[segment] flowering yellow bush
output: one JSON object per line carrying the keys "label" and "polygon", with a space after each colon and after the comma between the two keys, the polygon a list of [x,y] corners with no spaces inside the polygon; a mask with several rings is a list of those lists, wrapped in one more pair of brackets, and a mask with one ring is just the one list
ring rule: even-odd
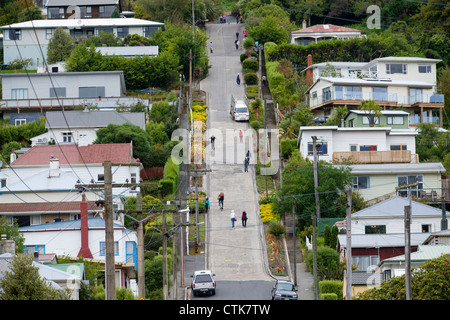
{"label": "flowering yellow bush", "polygon": [[260,214],[263,223],[268,223],[272,221],[279,221],[280,218],[278,214],[276,214],[273,212],[273,208],[271,203],[267,203],[269,204],[261,204],[260,207]]}

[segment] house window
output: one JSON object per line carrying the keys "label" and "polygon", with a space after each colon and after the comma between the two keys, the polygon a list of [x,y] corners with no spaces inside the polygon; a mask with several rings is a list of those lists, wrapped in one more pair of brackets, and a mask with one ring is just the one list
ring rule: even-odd
{"label": "house window", "polygon": [[379,262],[379,257],[377,256],[352,256],[352,263],[356,266],[357,266],[359,271],[367,271],[377,266]]}
{"label": "house window", "polygon": [[24,99],[28,99],[28,89],[26,88],[20,88],[16,89],[12,89],[11,92],[11,99],[15,99],[17,100]]}
{"label": "house window", "polygon": [[386,64],[386,73],[389,74],[407,74],[407,64],[392,63],[390,64]]}
{"label": "house window", "polygon": [[55,88],[51,87],[53,88],[50,88],[50,94],[49,94],[51,98],[58,97],[66,97],[66,89],[65,87],[61,87]]}
{"label": "house window", "polygon": [[9,40],[21,40],[21,29],[10,29],[5,33],[9,36]]}
{"label": "house window", "polygon": [[407,150],[407,145],[405,144],[402,144],[398,145],[391,145],[390,148],[391,151],[403,150]]}
{"label": "house window", "polygon": [[412,104],[419,102],[426,102],[424,101],[423,100],[423,92],[422,88],[409,88],[409,103]]}
{"label": "house window", "polygon": [[109,18],[111,17],[113,13],[116,8],[115,6],[99,6],[99,16],[101,17],[105,17]]}
{"label": "house window", "polygon": [[431,65],[419,65],[418,68],[418,72],[421,73],[431,73]]}
{"label": "house window", "polygon": [[26,119],[15,119],[15,126],[17,126],[21,125],[26,124]]}
{"label": "house window", "polygon": [[326,102],[331,100],[331,92],[330,87],[325,87],[327,88],[323,88],[322,91],[323,98],[323,102]]}
{"label": "house window", "polygon": [[46,28],[46,40],[50,40],[52,37],[55,29],[53,28]]}
{"label": "house window", "polygon": [[357,151],[357,145],[350,145],[350,151],[355,152]]}
{"label": "house window", "polygon": [[[100,242],[100,256],[105,256],[106,254],[106,242],[102,242],[104,241]],[[117,241],[115,242],[114,243],[114,255],[117,256],[119,255],[119,245]]]}
{"label": "house window", "polygon": [[123,38],[129,34],[129,27],[117,27],[117,36],[121,38]]}
{"label": "house window", "polygon": [[104,181],[104,174],[98,174],[97,177],[97,181],[99,182]]}
{"label": "house window", "polygon": [[105,87],[80,87],[79,90],[79,98],[91,98],[104,97],[105,95]]}
{"label": "house window", "polygon": [[72,133],[70,132],[63,132],[62,134],[63,138],[63,142],[66,143],[71,143],[72,141]]}
{"label": "house window", "polygon": [[422,233],[427,233],[431,232],[431,224],[425,224],[421,226]]}
{"label": "house window", "polygon": [[386,225],[368,225],[366,226],[365,227],[365,234],[386,234]]}
{"label": "house window", "polygon": [[[328,146],[327,142],[317,142],[317,154],[320,155],[328,155]],[[313,143],[311,142],[309,143],[308,144],[308,155],[313,155]]]}
{"label": "house window", "polygon": [[7,180],[6,178],[2,178],[1,180],[0,178],[0,188],[2,188],[6,186],[7,184]]}
{"label": "house window", "polygon": [[92,7],[88,6],[81,6],[80,8],[80,12],[81,18],[92,18]]}
{"label": "house window", "polygon": [[387,101],[387,87],[373,87],[373,96],[374,100],[379,101]]}
{"label": "house window", "polygon": [[370,176],[357,176],[353,177],[353,188],[354,190],[363,189],[369,189],[370,187]]}
{"label": "house window", "polygon": [[48,19],[64,19],[65,17],[65,12],[64,8],[60,8],[56,7],[57,8],[48,8]]}
{"label": "house window", "polygon": [[356,120],[352,119],[350,121],[349,119],[348,126],[351,127],[355,127],[355,123],[354,125],[355,121]]}
{"label": "house window", "polygon": [[136,177],[136,173],[131,173],[131,183],[136,183],[137,181]]}
{"label": "house window", "polygon": [[404,117],[402,116],[388,116],[387,119],[387,124],[394,125],[403,125],[404,123]]}
{"label": "house window", "polygon": [[373,123],[374,125],[378,125],[379,123],[379,117],[377,116],[372,116],[369,118],[369,116],[363,116],[362,119],[363,124],[369,125],[371,124],[370,121],[371,119],[370,118],[373,118]]}
{"label": "house window", "polygon": [[126,263],[134,263],[136,266],[137,268],[137,263],[136,259],[137,257],[136,243],[132,241],[127,241],[126,244]]}
{"label": "house window", "polygon": [[362,98],[361,90],[360,86],[334,86],[335,94],[335,99],[340,100],[344,99],[345,100],[361,100]]}
{"label": "house window", "polygon": [[360,150],[358,151],[377,151],[377,146],[375,145],[363,145],[359,147]]}
{"label": "house window", "polygon": [[25,254],[34,254],[34,252],[37,252],[41,254],[45,254],[45,246],[43,245],[26,245],[25,248]]}
{"label": "house window", "polygon": [[397,177],[398,181],[397,185],[398,187],[415,183],[417,182],[418,184],[414,186],[409,187],[409,188],[399,189],[398,193],[399,193],[400,196],[406,197],[408,194],[408,189],[410,189],[412,197],[419,197],[420,193],[423,189],[423,176],[421,175],[403,175]]}
{"label": "house window", "polygon": [[156,26],[144,26],[143,29],[143,36],[145,37],[149,37],[155,33],[155,32],[159,30],[160,27]]}

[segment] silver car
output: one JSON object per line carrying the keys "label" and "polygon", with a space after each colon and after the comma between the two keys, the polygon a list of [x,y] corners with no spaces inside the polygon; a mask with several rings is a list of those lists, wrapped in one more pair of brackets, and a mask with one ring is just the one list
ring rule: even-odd
{"label": "silver car", "polygon": [[278,280],[280,281],[277,281],[271,292],[272,296],[272,300],[297,300],[298,298],[297,291],[293,283],[288,281],[284,281]]}
{"label": "silver car", "polygon": [[215,296],[216,284],[214,278],[215,274],[212,274],[210,270],[198,270],[200,271],[195,271],[193,275],[191,275],[192,280],[191,281],[191,287],[193,295],[196,296],[201,293],[210,293]]}

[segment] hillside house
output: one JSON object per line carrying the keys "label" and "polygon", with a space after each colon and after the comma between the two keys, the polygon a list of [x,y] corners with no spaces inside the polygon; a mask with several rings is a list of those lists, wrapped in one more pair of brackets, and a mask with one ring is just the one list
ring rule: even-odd
{"label": "hillside house", "polygon": [[123,38],[129,34],[137,34],[141,36],[148,37],[164,26],[164,23],[132,18],[120,18],[114,19],[96,18],[66,19],[56,18],[58,19],[36,20],[17,23],[0,27],[4,35],[3,43],[4,47],[4,63],[7,64],[16,59],[25,59],[29,58],[32,60],[29,69],[37,69],[37,66],[44,65],[44,58],[47,59],[46,55],[49,41],[51,39],[56,28],[60,27],[72,36],[76,42],[86,38],[99,35],[102,32],[115,34],[118,37]]}
{"label": "hillside house", "polygon": [[334,107],[345,106],[349,109],[357,109],[362,100],[373,100],[385,110],[395,109],[397,107],[402,107],[410,114],[409,125],[416,125],[420,123],[434,123],[438,126],[442,126],[444,99],[443,95],[436,92],[436,65],[442,60],[414,57],[384,57],[375,59],[366,63],[354,62],[331,62],[309,65],[304,71],[308,72],[312,71],[312,83],[305,93],[309,95],[309,106],[316,117],[327,117],[332,114]]}
{"label": "hillside house", "polygon": [[47,19],[74,19],[107,18],[111,18],[114,12],[121,13],[121,9],[120,0],[73,0],[69,1],[65,0],[46,0],[45,6]]}
{"label": "hillside house", "polygon": [[344,27],[331,24],[320,24],[308,27],[307,28],[305,19],[303,22],[302,29],[291,32],[290,37],[290,43],[304,46],[321,41],[327,41],[333,39],[339,39],[343,40],[357,37],[361,37],[361,32],[360,30]]}
{"label": "hillside house", "polygon": [[[64,145],[47,145],[35,146],[10,164],[10,168],[0,170],[0,179],[2,183],[0,190],[0,202],[3,204],[0,209],[0,214],[6,216],[9,221],[18,220],[21,226],[35,225],[55,221],[65,221],[79,219],[79,207],[82,195],[76,185],[100,183],[99,188],[89,188],[85,193],[89,206],[88,212],[90,217],[103,216],[103,209],[97,205],[96,201],[103,199],[103,187],[104,175],[103,162],[108,160],[115,164],[112,168],[114,183],[133,183],[139,181],[139,173],[143,166],[132,156],[132,143],[122,143],[124,144],[92,145],[79,147],[74,144]],[[123,209],[122,199],[126,196],[134,195],[140,188],[113,188],[113,203],[114,209]],[[123,223],[123,215],[115,215],[116,223]],[[130,163],[137,165],[132,166],[122,165]]]}
{"label": "hillside house", "polygon": [[[396,196],[351,214],[352,252],[352,260],[354,265],[359,266],[358,271],[374,270],[380,261],[404,254],[405,237],[404,234],[404,208],[410,204],[408,199],[400,196]],[[416,201],[411,201],[411,252],[415,252],[422,243],[429,237],[430,233],[441,230],[442,210]],[[345,257],[346,247],[346,234],[338,234],[338,248],[341,253],[342,257]]]}

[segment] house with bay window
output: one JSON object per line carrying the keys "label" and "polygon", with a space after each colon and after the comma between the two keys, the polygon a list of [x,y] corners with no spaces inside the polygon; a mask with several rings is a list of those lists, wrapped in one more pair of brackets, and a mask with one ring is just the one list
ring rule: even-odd
{"label": "house with bay window", "polygon": [[[407,184],[418,183],[411,190],[413,196],[433,201],[437,201],[446,195],[445,182],[443,176],[445,169],[441,163],[420,163],[415,149],[415,138],[418,133],[414,128],[403,128],[384,127],[368,127],[310,126],[300,127],[298,142],[300,153],[303,157],[313,161],[314,146],[312,137],[316,137],[316,148],[319,160],[330,162],[337,166],[348,166],[351,170],[353,177],[353,190],[358,191],[367,203],[373,203],[395,195],[406,196],[407,190],[398,188]],[[389,118],[380,117],[380,122],[390,121]],[[388,116],[395,116],[388,112]],[[347,120],[352,117],[348,116]]]}
{"label": "house with bay window", "polygon": [[94,36],[98,36],[101,32],[112,33],[121,38],[129,34],[137,34],[145,37],[149,37],[155,32],[164,26],[163,23],[133,18],[96,18],[79,18],[71,19],[57,18],[59,19],[37,20],[23,22],[2,26],[0,28],[4,36],[3,42],[4,48],[4,64],[8,64],[15,59],[31,59],[31,63],[28,69],[37,69],[38,66],[43,66],[47,55],[48,44],[54,33],[56,28],[60,27],[77,41]]}
{"label": "house with bay window", "polygon": [[401,107],[409,113],[409,124],[414,126],[420,123],[435,123],[437,127],[442,125],[444,102],[444,96],[437,93],[436,84],[436,65],[442,60],[414,57],[385,57],[375,59],[367,63],[355,62],[328,62],[309,65],[304,71],[311,72],[313,82],[306,92],[309,98],[309,106],[316,117],[329,117],[336,106],[347,106],[348,110],[357,109],[363,100],[373,100],[385,110],[391,110]]}

